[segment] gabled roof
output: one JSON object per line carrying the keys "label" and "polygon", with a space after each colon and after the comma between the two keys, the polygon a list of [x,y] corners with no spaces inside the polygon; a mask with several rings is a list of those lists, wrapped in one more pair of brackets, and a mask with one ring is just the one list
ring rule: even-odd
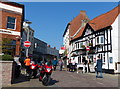
{"label": "gabled roof", "polygon": [[84,26],[73,39],[70,40],[78,39],[76,38],[81,37],[85,28]]}
{"label": "gabled roof", "polygon": [[[120,5],[119,5],[112,10],[99,16],[98,16],[92,20],[87,23],[93,28],[94,32],[95,31],[99,30],[112,25],[115,20],[119,14],[120,12]],[[82,36],[83,32],[85,29],[85,27],[83,27],[79,32],[72,40],[74,40]]]}
{"label": "gabled roof", "polygon": [[120,12],[119,8],[120,10],[120,5],[116,7],[112,10],[97,17],[90,21],[89,24],[95,31],[99,30],[106,27],[111,26],[119,14]]}
{"label": "gabled roof", "polygon": [[81,26],[82,24],[82,20],[88,20],[90,19],[86,16],[86,12],[84,11],[80,11],[80,14],[76,17],[70,22],[70,36],[73,36]]}

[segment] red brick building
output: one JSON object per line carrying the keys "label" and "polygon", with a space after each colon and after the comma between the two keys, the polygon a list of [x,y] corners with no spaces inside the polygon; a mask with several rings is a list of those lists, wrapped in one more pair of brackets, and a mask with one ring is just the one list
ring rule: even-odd
{"label": "red brick building", "polygon": [[1,16],[0,20],[1,18],[0,25],[0,38],[2,39],[7,38],[12,40],[12,45],[14,45],[14,53],[11,54],[14,55],[20,55],[21,38],[22,27],[24,16],[24,5],[18,4],[19,3],[9,2],[0,2],[0,18]]}

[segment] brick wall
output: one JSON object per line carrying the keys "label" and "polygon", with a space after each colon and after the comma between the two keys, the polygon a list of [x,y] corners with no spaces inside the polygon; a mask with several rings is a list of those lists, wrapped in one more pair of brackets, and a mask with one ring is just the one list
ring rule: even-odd
{"label": "brick wall", "polygon": [[2,11],[2,29],[7,29],[6,26],[7,28],[7,18],[8,16],[13,17],[17,18],[16,19],[16,28],[14,29],[8,29],[9,30],[21,32],[21,28],[22,16],[21,14],[16,14],[13,12],[9,13],[11,12]]}
{"label": "brick wall", "polygon": [[[20,32],[21,34],[21,29],[22,23],[23,13],[21,13],[9,10],[2,8],[0,11],[1,14],[0,15],[1,18],[0,23],[0,29],[10,30],[11,31]],[[15,55],[20,55],[20,40],[21,36],[19,35],[15,35],[15,33],[11,35],[7,33],[7,34],[0,34],[1,35],[2,35],[2,38],[9,38],[15,40],[16,40],[16,48]],[[16,23],[15,21],[16,25],[15,23],[15,29],[7,29],[7,20],[8,16],[16,18]],[[19,37],[17,40],[16,37]]]}
{"label": "brick wall", "polygon": [[1,74],[0,79],[2,79],[2,86],[6,86],[11,85],[12,79],[12,72],[13,62],[11,61],[0,61],[1,69],[0,68],[0,73],[2,73],[2,76]]}

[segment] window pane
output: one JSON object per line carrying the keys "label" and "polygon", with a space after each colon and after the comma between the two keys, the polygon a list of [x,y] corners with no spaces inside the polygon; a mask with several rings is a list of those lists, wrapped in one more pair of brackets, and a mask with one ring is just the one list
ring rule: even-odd
{"label": "window pane", "polygon": [[104,38],[102,36],[101,38],[101,43],[105,42],[104,41]]}
{"label": "window pane", "polygon": [[77,42],[76,44],[76,50],[77,48]]}
{"label": "window pane", "polygon": [[81,46],[84,44],[81,42],[80,45]]}
{"label": "window pane", "polygon": [[79,48],[79,42],[78,44],[78,50]]}
{"label": "window pane", "polygon": [[99,43],[99,37],[97,37],[97,43]]}
{"label": "window pane", "polygon": [[8,17],[8,22],[13,23],[15,23],[15,18],[13,17]]}
{"label": "window pane", "polygon": [[109,57],[110,64],[111,63],[113,63],[113,57]]}
{"label": "window pane", "polygon": [[8,17],[7,26],[7,28],[12,29],[16,28],[15,27],[15,19],[17,18],[12,17]]}
{"label": "window pane", "polygon": [[8,23],[7,26],[7,28],[14,29],[14,24]]}

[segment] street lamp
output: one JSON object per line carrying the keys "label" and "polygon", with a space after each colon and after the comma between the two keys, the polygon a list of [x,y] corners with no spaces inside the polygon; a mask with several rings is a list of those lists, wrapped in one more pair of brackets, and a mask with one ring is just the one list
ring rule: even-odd
{"label": "street lamp", "polygon": [[[29,24],[33,23],[29,21],[25,21],[24,24],[24,29],[28,30],[27,31],[27,41],[29,41]],[[30,48],[26,48],[26,58],[28,56],[28,52],[29,50],[28,49]]]}

